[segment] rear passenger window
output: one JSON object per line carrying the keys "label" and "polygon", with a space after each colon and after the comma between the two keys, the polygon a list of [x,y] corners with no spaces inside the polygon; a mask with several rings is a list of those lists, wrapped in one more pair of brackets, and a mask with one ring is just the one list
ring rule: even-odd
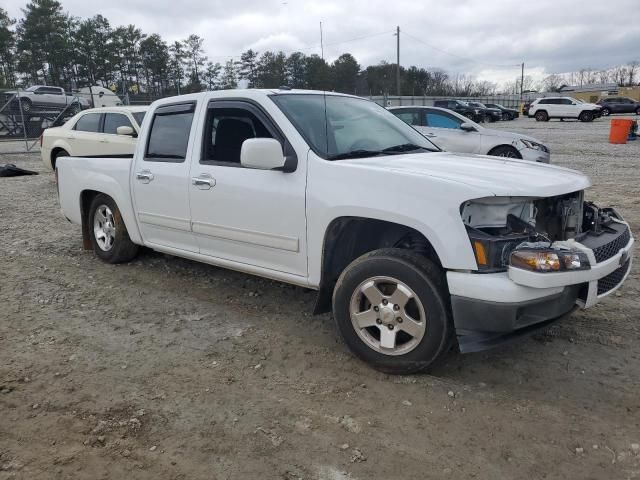
{"label": "rear passenger window", "polygon": [[420,118],[418,113],[411,111],[395,111],[394,114],[403,121],[409,125],[420,126]]}
{"label": "rear passenger window", "polygon": [[127,116],[123,114],[110,113],[106,113],[105,115],[103,131],[107,134],[117,134],[117,128],[121,126],[126,126],[133,127]]}
{"label": "rear passenger window", "polygon": [[172,162],[180,163],[185,160],[195,107],[195,103],[188,103],[158,107],[155,112],[152,121],[145,157],[145,161]]}
{"label": "rear passenger window", "polygon": [[96,113],[90,113],[82,116],[77,122],[73,130],[88,132],[99,132],[100,116],[102,114]]}

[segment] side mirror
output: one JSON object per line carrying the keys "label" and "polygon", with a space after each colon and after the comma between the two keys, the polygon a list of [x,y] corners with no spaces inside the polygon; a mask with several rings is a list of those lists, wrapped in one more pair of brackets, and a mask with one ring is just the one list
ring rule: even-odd
{"label": "side mirror", "polygon": [[117,127],[116,132],[118,135],[131,136],[135,136],[135,132],[133,128],[130,126],[121,126]]}
{"label": "side mirror", "polygon": [[476,131],[476,130],[475,126],[470,123],[465,122],[460,125],[460,129],[467,132],[472,132]]}
{"label": "side mirror", "polygon": [[282,147],[279,141],[271,138],[252,138],[244,141],[241,148],[240,157],[240,162],[242,166],[256,169],[267,170],[282,169],[285,165],[285,158]]}

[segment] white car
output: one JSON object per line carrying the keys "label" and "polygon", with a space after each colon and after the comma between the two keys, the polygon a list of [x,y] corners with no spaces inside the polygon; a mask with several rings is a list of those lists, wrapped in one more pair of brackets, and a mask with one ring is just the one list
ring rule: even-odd
{"label": "white car", "polygon": [[[63,216],[82,227],[83,244],[107,263],[129,262],[143,245],[153,250],[318,290],[316,313],[331,310],[342,337],[356,355],[383,371],[403,374],[425,369],[456,342],[462,352],[477,351],[545,326],[579,306],[588,308],[618,289],[630,272],[634,241],[630,227],[613,208],[599,208],[583,199],[590,180],[580,172],[544,164],[506,158],[471,156],[438,151],[425,137],[373,101],[357,97],[323,92],[248,89],[196,93],[156,101],[149,108],[133,158],[60,158],[57,165],[59,198]],[[301,318],[302,331],[312,337],[317,327]],[[211,290],[211,299],[225,295],[224,286]]]}
{"label": "white car", "polygon": [[584,102],[580,100],[569,97],[546,97],[539,98],[532,102],[529,108],[528,116],[536,119],[536,121],[547,121],[553,118],[560,119],[577,119],[583,122],[590,122],[601,116],[601,108],[598,104]]}
{"label": "white car", "polygon": [[70,119],[62,126],[45,129],[41,137],[41,158],[47,169],[54,171],[57,159],[62,156],[98,156],[105,157],[112,156],[133,155],[142,121],[148,106],[129,107],[118,107],[100,108],[84,110]]}
{"label": "white car", "polygon": [[527,135],[486,128],[476,123],[464,116],[450,110],[437,107],[408,106],[388,108],[392,113],[427,137],[434,144],[442,150],[459,153],[479,154],[522,159],[544,163],[550,163],[550,149],[540,141]]}

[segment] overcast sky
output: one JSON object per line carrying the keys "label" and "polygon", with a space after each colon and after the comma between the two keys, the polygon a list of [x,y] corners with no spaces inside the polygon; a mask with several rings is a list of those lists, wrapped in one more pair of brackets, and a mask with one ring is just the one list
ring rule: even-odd
{"label": "overcast sky", "polygon": [[[401,64],[405,66],[440,67],[451,73],[471,73],[479,78],[503,83],[520,75],[520,62],[525,62],[525,73],[540,78],[550,73],[561,73],[587,67],[601,69],[640,59],[640,0],[481,0],[323,0],[111,0],[107,2],[80,0],[62,0],[63,8],[74,16],[89,17],[101,12],[115,26],[132,23],[138,26],[146,33],[159,33],[168,41],[182,39],[192,32],[204,37],[206,53],[212,61],[223,62],[247,49],[296,51],[319,54],[319,21],[323,22],[325,57],[329,62],[344,52],[351,52],[363,67],[383,60],[395,63],[396,40],[393,34],[397,24],[401,29]],[[8,11],[12,17],[20,17],[24,1],[9,0]]]}

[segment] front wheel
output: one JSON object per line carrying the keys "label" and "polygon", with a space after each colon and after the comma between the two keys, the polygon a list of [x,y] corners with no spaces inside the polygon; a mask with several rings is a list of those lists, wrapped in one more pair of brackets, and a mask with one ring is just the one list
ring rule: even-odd
{"label": "front wheel", "polygon": [[20,101],[20,107],[23,113],[29,113],[32,109],[32,103],[29,99],[25,98],[21,98]]}
{"label": "front wheel", "polygon": [[354,354],[377,369],[391,374],[407,374],[425,370],[449,349],[453,330],[449,309],[448,293],[442,269],[423,256],[408,250],[391,248],[377,250],[366,254],[355,260],[343,271],[335,287],[333,298],[333,310],[338,329],[345,342]]}
{"label": "front wheel", "polygon": [[612,113],[611,112],[609,108],[603,108],[601,111],[601,115],[604,116],[608,116]]}
{"label": "front wheel", "polygon": [[121,263],[131,261],[137,254],[138,250],[138,246],[131,241],[119,209],[112,198],[103,194],[98,194],[91,203],[88,220],[89,234],[93,249],[97,256],[107,263]]}
{"label": "front wheel", "polygon": [[635,111],[636,115],[640,115],[640,107],[638,107]]}

